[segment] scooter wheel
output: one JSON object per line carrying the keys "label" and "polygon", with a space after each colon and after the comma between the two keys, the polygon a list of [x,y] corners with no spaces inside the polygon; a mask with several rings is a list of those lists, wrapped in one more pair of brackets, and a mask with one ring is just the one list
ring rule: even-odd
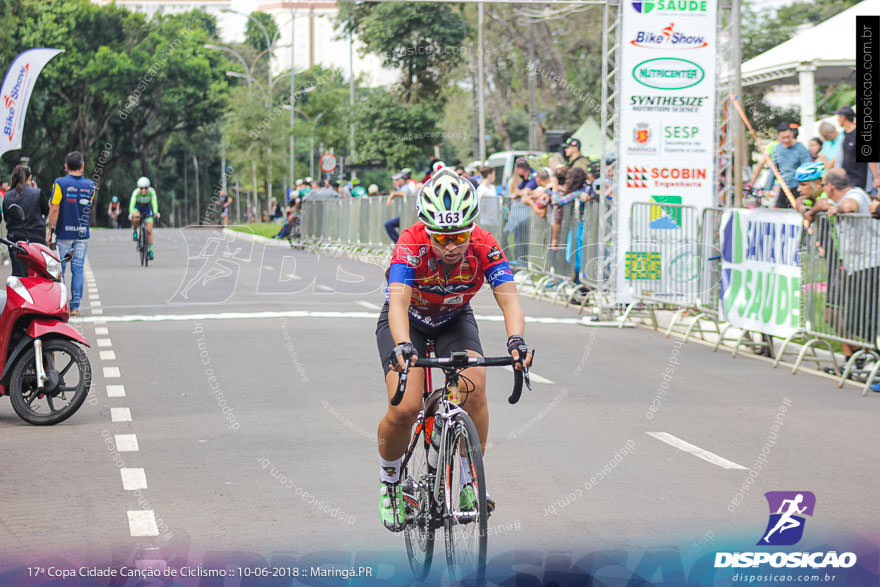
{"label": "scooter wheel", "polygon": [[52,425],[64,421],[76,412],[87,397],[91,382],[91,368],[87,355],[79,345],[69,340],[60,338],[43,339],[43,364],[50,381],[49,387],[38,391],[35,362],[35,354],[33,345],[19,357],[11,373],[9,393],[13,409],[25,421],[34,425]]}

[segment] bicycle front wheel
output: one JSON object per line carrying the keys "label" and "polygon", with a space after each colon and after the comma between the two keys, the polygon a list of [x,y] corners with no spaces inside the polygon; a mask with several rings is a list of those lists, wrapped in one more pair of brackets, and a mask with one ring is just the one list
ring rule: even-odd
{"label": "bicycle front wheel", "polygon": [[147,267],[149,261],[148,254],[148,239],[146,230],[142,224],[139,231],[139,237],[138,246],[140,254],[140,258],[141,266]]}
{"label": "bicycle front wheel", "polygon": [[427,434],[418,428],[414,433],[420,435],[412,454],[402,474],[402,490],[406,515],[406,524],[404,535],[409,563],[414,576],[419,581],[424,580],[430,570],[432,564],[435,533],[431,513],[431,485],[427,461]]}
{"label": "bicycle front wheel", "polygon": [[474,423],[466,413],[456,415],[450,429],[450,434],[443,475],[445,505],[445,543],[448,569],[451,578],[463,585],[484,585],[487,551],[487,527],[488,513],[485,478],[480,442]]}

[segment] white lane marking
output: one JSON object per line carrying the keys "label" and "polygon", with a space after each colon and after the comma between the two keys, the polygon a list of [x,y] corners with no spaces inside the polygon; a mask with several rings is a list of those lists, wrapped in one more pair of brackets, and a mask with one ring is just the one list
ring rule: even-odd
{"label": "white lane marking", "polygon": [[[534,373],[535,372],[529,371],[530,381],[536,383],[549,384],[553,384],[552,381]],[[513,373],[513,367],[509,365],[502,367],[506,370]]]}
{"label": "white lane marking", "polygon": [[646,432],[646,434],[683,451],[691,454],[708,462],[725,469],[742,470],[747,470],[747,468],[713,453],[689,443],[666,432]]}
{"label": "white lane marking", "polygon": [[117,434],[115,437],[115,442],[117,451],[122,452],[135,452],[139,451],[139,447],[136,435],[134,434]]}
{"label": "white lane marking", "polygon": [[92,309],[99,308],[100,308],[102,304],[101,303],[100,301],[92,300],[90,300],[90,307],[94,308]]}
{"label": "white lane marking", "polygon": [[109,332],[107,327],[96,327],[95,330],[95,334],[98,335],[105,335],[109,334]]}
{"label": "white lane marking", "polygon": [[332,292],[336,290],[335,289],[331,287],[322,284],[318,284],[316,289],[319,289],[323,291],[328,291]]}
{"label": "white lane marking", "polygon": [[101,360],[115,360],[116,358],[115,352],[112,350],[99,350],[99,356]]}
{"label": "white lane marking", "polygon": [[130,422],[132,421],[130,409],[128,408],[111,408],[111,422]]}
{"label": "white lane marking", "polygon": [[102,315],[103,313],[103,309],[99,308],[98,308],[91,310],[91,312],[94,315]]}
{"label": "white lane marking", "polygon": [[110,338],[98,338],[96,342],[98,347],[110,347],[112,346],[112,342]]}
{"label": "white lane marking", "polygon": [[362,307],[366,308],[370,310],[381,310],[381,306],[364,300],[359,300],[355,303]]}
{"label": "white lane marking", "polygon": [[98,295],[97,291],[93,292],[90,292],[89,299],[93,301],[97,301],[100,300],[100,296]]}
{"label": "white lane marking", "polygon": [[[111,316],[100,316],[100,322],[105,323],[188,321],[253,319],[290,318],[334,318],[345,319],[358,318],[376,320],[376,312],[342,311],[315,311],[291,310],[285,311],[209,313],[187,314],[131,315]],[[528,317],[524,318],[527,323],[573,325],[591,325],[583,318]],[[496,322],[503,322],[503,315],[476,315],[477,321]],[[96,323],[95,319],[87,316],[71,319],[70,323]]]}
{"label": "white lane marking", "polygon": [[130,533],[131,537],[141,537],[158,536],[159,534],[154,512],[153,510],[129,510],[127,513],[129,523]]}
{"label": "white lane marking", "polygon": [[103,374],[104,378],[118,378],[122,376],[118,367],[112,366],[114,367],[103,367]]}
{"label": "white lane marking", "polygon": [[125,391],[123,385],[107,385],[106,390],[108,397],[112,398],[117,397],[125,397]]}
{"label": "white lane marking", "polygon": [[269,265],[263,265],[264,268],[270,271],[276,269],[273,266]]}
{"label": "white lane marking", "polygon": [[132,491],[140,489],[147,489],[147,483],[144,468],[120,468],[120,473],[124,490]]}

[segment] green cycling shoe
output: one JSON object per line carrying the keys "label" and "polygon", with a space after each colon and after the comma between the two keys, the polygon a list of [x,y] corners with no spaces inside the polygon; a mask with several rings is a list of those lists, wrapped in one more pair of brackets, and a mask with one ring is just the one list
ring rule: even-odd
{"label": "green cycling shoe", "polygon": [[[473,483],[468,483],[463,486],[459,495],[459,506],[461,511],[474,511],[477,507],[477,499]],[[495,502],[487,493],[486,497],[487,505],[487,511],[489,515],[495,510]]]}
{"label": "green cycling shoe", "polygon": [[380,503],[379,508],[380,518],[384,526],[389,530],[393,532],[400,532],[405,528],[406,522],[406,518],[401,487],[399,483],[390,483],[380,482]]}

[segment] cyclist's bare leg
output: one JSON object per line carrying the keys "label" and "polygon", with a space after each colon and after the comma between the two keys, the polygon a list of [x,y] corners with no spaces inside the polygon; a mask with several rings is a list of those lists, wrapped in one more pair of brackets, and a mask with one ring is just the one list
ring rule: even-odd
{"label": "cyclist's bare leg", "polygon": [[135,214],[131,216],[131,220],[133,229],[135,231],[137,230],[140,222],[140,216],[137,212]]}
{"label": "cyclist's bare leg", "polygon": [[153,223],[152,219],[146,219],[146,227],[148,238],[148,243],[151,247],[153,244]]}
{"label": "cyclist's bare leg", "polygon": [[390,406],[390,400],[396,392],[399,378],[397,372],[391,370],[386,376],[386,385],[389,399],[388,410],[380,422],[378,428],[377,436],[379,453],[382,459],[392,461],[401,457],[406,451],[410,438],[413,425],[422,406],[422,396],[424,389],[424,369],[418,368],[410,368],[405,393],[400,403],[396,406]]}
{"label": "cyclist's bare leg", "polygon": [[[485,453],[489,424],[489,416],[486,395],[486,367],[472,367],[462,371],[462,375],[474,382],[475,390],[468,394],[463,406],[465,410],[469,415],[474,423],[480,439],[482,452]],[[481,357],[482,355],[476,351],[468,350],[468,356]],[[463,389],[466,382],[461,382]]]}

